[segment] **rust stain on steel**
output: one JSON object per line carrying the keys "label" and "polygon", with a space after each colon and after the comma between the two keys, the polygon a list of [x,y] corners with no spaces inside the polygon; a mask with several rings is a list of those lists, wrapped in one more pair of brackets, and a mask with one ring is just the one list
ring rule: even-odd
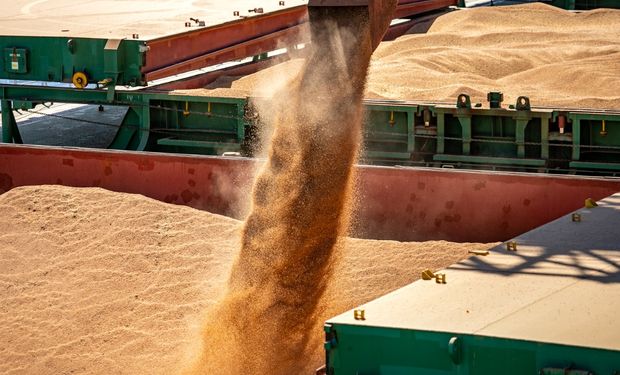
{"label": "rust stain on steel", "polygon": [[155,164],[152,160],[144,159],[140,159],[142,160],[138,160],[137,164],[140,171],[151,171],[155,168]]}
{"label": "rust stain on steel", "polygon": [[13,188],[13,180],[11,176],[5,173],[0,173],[0,194],[5,192]]}

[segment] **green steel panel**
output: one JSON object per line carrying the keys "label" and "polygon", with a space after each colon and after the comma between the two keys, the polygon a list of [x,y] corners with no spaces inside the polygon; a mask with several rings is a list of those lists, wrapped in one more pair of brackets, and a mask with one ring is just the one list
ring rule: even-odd
{"label": "green steel panel", "polygon": [[[0,79],[8,79],[38,81],[70,82],[75,72],[85,72],[90,82],[98,82],[106,79],[117,78],[116,82],[120,85],[137,86],[147,85],[141,70],[144,63],[146,48],[145,42],[137,40],[125,40],[111,41],[104,39],[53,37],[0,36],[0,51],[4,51],[1,64],[4,68],[0,73]],[[19,69],[6,69],[13,66],[13,57],[6,51],[22,50],[26,60],[26,72],[19,65]]]}
{"label": "green steel panel", "polygon": [[615,375],[620,369],[620,352],[609,350],[562,345],[444,332],[437,332],[378,327],[366,327],[341,324],[327,324],[325,328],[328,337],[333,341],[326,345],[328,356],[328,374],[333,375],[446,375],[450,374],[467,375],[513,375],[536,374],[545,368],[576,369],[591,371],[595,374],[604,374]]}
{"label": "green steel panel", "polygon": [[364,128],[364,150],[367,157],[374,157],[404,159],[409,159],[412,153],[415,149],[415,135],[413,130],[414,126],[416,106],[403,106],[367,104]]}

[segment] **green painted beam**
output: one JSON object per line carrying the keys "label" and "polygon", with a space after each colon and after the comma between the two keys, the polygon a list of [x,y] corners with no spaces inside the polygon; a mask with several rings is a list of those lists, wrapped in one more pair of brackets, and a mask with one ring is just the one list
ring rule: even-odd
{"label": "green painted beam", "polygon": [[365,152],[365,158],[376,159],[392,159],[409,160],[411,157],[411,153],[403,152],[390,152],[373,151],[369,151]]}
{"label": "green painted beam", "polygon": [[616,170],[620,171],[620,163],[589,162],[577,161],[573,161],[569,163],[571,168],[582,169],[587,169],[608,170]]}
{"label": "green painted beam", "polygon": [[501,158],[499,157],[488,157],[465,155],[436,154],[432,159],[436,161],[457,162],[482,164],[499,165],[511,165],[534,166],[542,167],[546,165],[546,161],[538,159]]}
{"label": "green painted beam", "polygon": [[162,138],[157,140],[158,145],[171,146],[185,147],[204,148],[211,148],[226,149],[226,151],[237,151],[241,148],[239,143],[230,143],[210,141],[190,140],[185,139],[169,138]]}

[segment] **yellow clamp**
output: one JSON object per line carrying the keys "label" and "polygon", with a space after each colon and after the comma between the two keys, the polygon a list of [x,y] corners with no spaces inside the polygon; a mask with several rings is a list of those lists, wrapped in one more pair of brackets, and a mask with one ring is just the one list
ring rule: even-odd
{"label": "yellow clamp", "polygon": [[430,280],[435,279],[436,283],[441,284],[445,284],[447,283],[446,279],[446,275],[443,273],[434,273],[430,270],[424,270],[421,275],[423,280]]}
{"label": "yellow clamp", "polygon": [[598,206],[598,204],[591,198],[587,198],[584,204],[585,208],[593,208]]}
{"label": "yellow clamp", "polygon": [[365,310],[363,309],[355,309],[354,312],[354,319],[357,320],[365,320]]}

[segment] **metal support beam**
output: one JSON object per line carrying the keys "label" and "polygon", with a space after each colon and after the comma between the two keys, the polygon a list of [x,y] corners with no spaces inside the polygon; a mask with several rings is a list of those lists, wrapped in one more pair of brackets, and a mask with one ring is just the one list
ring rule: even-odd
{"label": "metal support beam", "polygon": [[5,143],[13,143],[12,127],[11,123],[15,120],[12,112],[12,106],[10,101],[6,100],[1,100],[2,122],[2,141]]}
{"label": "metal support beam", "polygon": [[471,116],[457,116],[462,129],[462,155],[470,155],[471,151],[472,131]]}
{"label": "metal support beam", "polygon": [[411,154],[415,151],[415,128],[414,130],[415,125],[414,123],[415,117],[415,113],[413,109],[412,109],[408,111],[407,112],[407,138],[408,136],[407,143],[407,152]]}
{"label": "metal support beam", "polygon": [[22,144],[23,142],[13,111],[11,102],[7,100],[1,100],[2,120],[2,139],[4,143],[13,143]]}
{"label": "metal support beam", "polygon": [[540,129],[541,133],[541,152],[540,157],[545,160],[549,159],[549,126],[550,116],[548,117],[541,117],[541,125]]}
{"label": "metal support beam", "polygon": [[439,154],[444,154],[445,152],[445,117],[443,113],[437,113],[437,146],[436,153]]}
{"label": "metal support beam", "polygon": [[516,119],[516,130],[515,141],[517,145],[517,155],[520,159],[525,157],[525,130],[530,120],[528,119]]}

